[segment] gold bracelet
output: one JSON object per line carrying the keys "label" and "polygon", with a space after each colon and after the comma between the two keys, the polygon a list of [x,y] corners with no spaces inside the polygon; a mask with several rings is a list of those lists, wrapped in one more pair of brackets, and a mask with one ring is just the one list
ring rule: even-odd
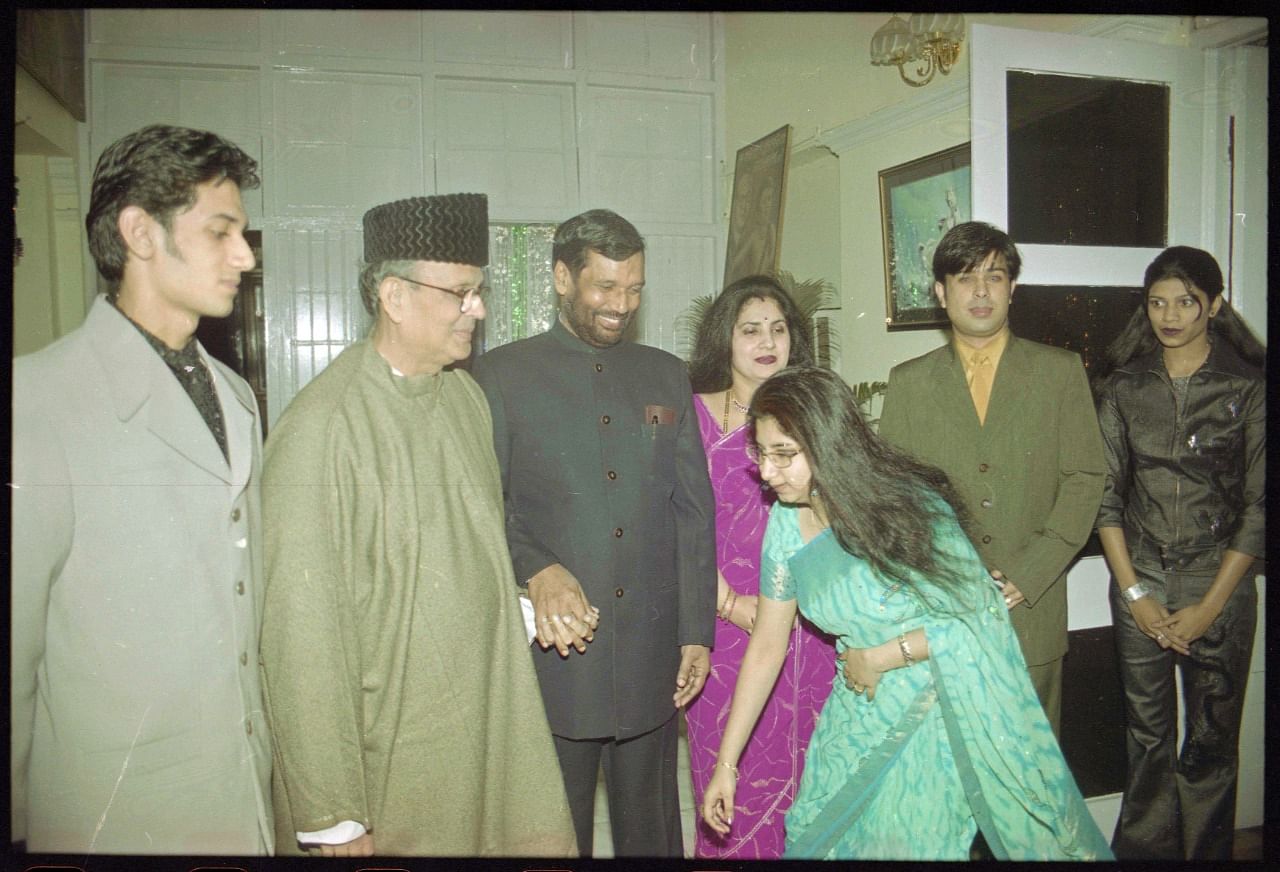
{"label": "gold bracelet", "polygon": [[904,666],[911,666],[915,662],[908,642],[906,636],[905,631],[899,635],[899,646],[904,658]]}
{"label": "gold bracelet", "polygon": [[718,613],[718,617],[726,623],[730,621],[733,609],[736,604],[737,595],[735,591],[730,590],[723,605]]}
{"label": "gold bracelet", "polygon": [[739,775],[739,771],[736,765],[723,761],[717,761],[716,766],[723,766],[729,769],[737,779]]}

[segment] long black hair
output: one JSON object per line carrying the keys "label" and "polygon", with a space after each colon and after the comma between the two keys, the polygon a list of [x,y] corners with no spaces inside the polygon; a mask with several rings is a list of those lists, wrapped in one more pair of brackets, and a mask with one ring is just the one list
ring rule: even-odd
{"label": "long black hair", "polygon": [[725,288],[713,301],[698,325],[694,349],[689,362],[689,375],[693,391],[697,393],[710,393],[728,388],[732,383],[731,359],[733,331],[742,308],[751,300],[772,300],[777,303],[786,323],[790,342],[788,365],[812,365],[813,359],[810,331],[796,303],[777,281],[765,275],[754,275],[737,280]]}
{"label": "long black hair", "polygon": [[[1102,366],[1092,379],[1097,390],[1115,370],[1135,359],[1150,354],[1161,347],[1149,320],[1146,300],[1153,285],[1167,279],[1178,279],[1190,293],[1194,287],[1205,294],[1210,305],[1223,293],[1224,285],[1221,269],[1212,255],[1203,250],[1187,246],[1173,246],[1162,251],[1146,269],[1143,282],[1143,301],[1119,335],[1108,347],[1101,362]],[[1209,320],[1207,330],[1212,341],[1223,341],[1230,345],[1243,360],[1260,369],[1265,366],[1266,348],[1224,298],[1217,314]]]}
{"label": "long black hair", "polygon": [[939,547],[935,526],[951,516],[944,503],[950,506],[963,528],[968,518],[962,499],[943,470],[919,461],[883,441],[866,425],[850,388],[837,374],[819,367],[788,367],[769,378],[756,390],[749,407],[752,423],[768,416],[803,449],[831,531],[845,552],[866,560],[886,583],[900,582],[918,591],[915,580],[921,576],[946,589],[955,590],[973,583],[973,575]]}

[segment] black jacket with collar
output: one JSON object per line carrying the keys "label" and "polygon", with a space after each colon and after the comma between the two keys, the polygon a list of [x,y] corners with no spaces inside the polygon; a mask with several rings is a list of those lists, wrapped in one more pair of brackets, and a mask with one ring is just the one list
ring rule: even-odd
{"label": "black jacket with collar", "polygon": [[715,507],[685,363],[665,351],[628,341],[603,349],[586,344],[557,320],[548,332],[485,352],[471,370],[488,399],[504,493],[508,542],[518,584],[557,562],[575,575],[589,601],[600,609],[600,624],[585,654],[561,658],[555,649],[532,649],[552,733],[574,739],[613,736],[622,741],[652,730],[669,720],[682,646],[713,644],[716,606]]}
{"label": "black jacket with collar", "polygon": [[1098,415],[1109,465],[1097,527],[1123,527],[1133,563],[1169,570],[1212,571],[1218,567],[1224,549],[1262,557],[1265,543],[1265,378],[1259,370],[1244,361],[1228,343],[1218,339],[1205,362],[1189,379],[1186,396],[1180,413],[1160,348],[1117,368],[1101,390]]}

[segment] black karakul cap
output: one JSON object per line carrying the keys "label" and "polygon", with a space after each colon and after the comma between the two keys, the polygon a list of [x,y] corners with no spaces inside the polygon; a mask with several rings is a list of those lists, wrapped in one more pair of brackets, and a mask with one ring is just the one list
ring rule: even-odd
{"label": "black karakul cap", "polygon": [[387,260],[424,260],[484,267],[488,265],[488,240],[487,195],[474,193],[461,193],[407,198],[373,207],[363,215],[364,261],[370,264]]}

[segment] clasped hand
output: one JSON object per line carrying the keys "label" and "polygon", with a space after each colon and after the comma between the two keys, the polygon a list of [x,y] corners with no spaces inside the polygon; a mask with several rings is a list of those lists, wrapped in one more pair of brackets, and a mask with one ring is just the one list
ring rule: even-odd
{"label": "clasped hand", "polygon": [[[1163,649],[1171,649],[1183,655],[1188,655],[1190,642],[1199,637],[1213,620],[1212,616],[1202,624],[1197,619],[1203,607],[1200,603],[1183,609],[1172,616],[1168,609],[1149,595],[1129,603],[1130,612],[1139,630],[1153,640]],[[1194,629],[1194,635],[1187,635]]]}
{"label": "clasped hand", "polygon": [[599,610],[591,605],[576,578],[562,564],[552,564],[531,578],[528,586],[529,596],[534,608],[537,641],[544,650],[554,645],[561,657],[567,658],[571,647],[581,654],[585,652],[587,643],[592,642],[599,620]]}
{"label": "clasped hand", "polygon": [[837,660],[843,662],[843,675],[846,686],[855,693],[860,695],[865,693],[868,701],[873,700],[879,679],[882,673],[873,662],[872,649],[864,648],[848,648],[837,655]]}
{"label": "clasped hand", "polygon": [[1001,591],[1007,609],[1011,610],[1015,607],[1025,602],[1025,597],[1015,584],[1004,578],[1001,570],[990,570],[990,574],[993,580],[995,580]]}

